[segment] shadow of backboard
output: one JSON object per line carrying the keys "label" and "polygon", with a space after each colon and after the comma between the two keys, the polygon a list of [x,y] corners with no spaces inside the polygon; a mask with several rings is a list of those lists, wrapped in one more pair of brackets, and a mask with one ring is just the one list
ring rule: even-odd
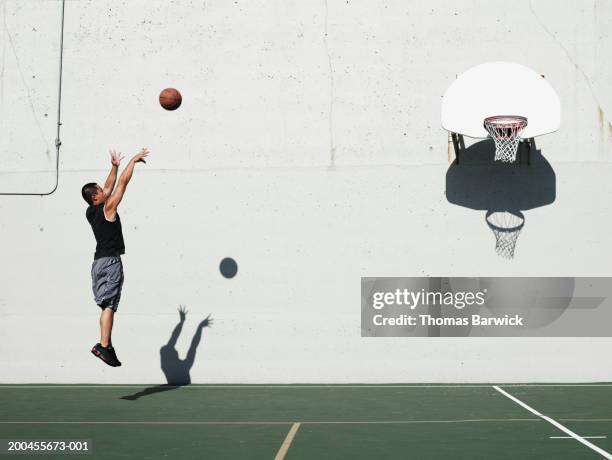
{"label": "shadow of backboard", "polygon": [[447,200],[453,204],[475,210],[492,211],[524,211],[548,205],[554,202],[556,197],[556,176],[551,166],[538,149],[533,149],[531,153],[531,165],[520,164],[516,162],[511,164],[493,161],[495,146],[491,138],[476,143],[467,148],[462,153],[460,165],[452,163],[446,174],[446,192]]}
{"label": "shadow of backboard", "polygon": [[446,176],[446,197],[450,203],[471,209],[486,211],[485,218],[487,224],[494,234],[496,241],[495,250],[500,256],[510,259],[514,258],[514,251],[517,240],[525,222],[524,211],[548,205],[554,202],[556,197],[556,176],[550,164],[532,143],[530,165],[523,164],[518,160],[525,155],[526,145],[520,144],[516,163],[494,162],[495,148],[494,140],[488,139],[474,143],[462,152],[460,165],[455,162],[449,167]]}

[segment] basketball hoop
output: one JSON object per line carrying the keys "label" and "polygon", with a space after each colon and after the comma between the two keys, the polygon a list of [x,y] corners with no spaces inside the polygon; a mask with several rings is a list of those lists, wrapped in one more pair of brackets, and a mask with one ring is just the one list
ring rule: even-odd
{"label": "basketball hoop", "polygon": [[495,161],[500,160],[504,162],[515,162],[521,133],[527,125],[527,118],[521,116],[507,115],[503,116],[494,116],[485,118],[483,125],[490,137],[494,140],[496,148]]}
{"label": "basketball hoop", "polygon": [[524,225],[525,220],[523,214],[519,211],[509,212],[511,211],[488,211],[486,215],[486,222],[493,232],[496,239],[496,244],[495,249],[498,254],[503,257],[509,259],[513,259],[516,243],[519,235]]}

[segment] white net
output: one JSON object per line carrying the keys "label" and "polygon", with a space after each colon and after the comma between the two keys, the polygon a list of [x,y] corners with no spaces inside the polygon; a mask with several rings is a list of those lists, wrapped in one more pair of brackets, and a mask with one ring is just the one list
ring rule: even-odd
{"label": "white net", "polygon": [[496,239],[496,244],[495,249],[498,255],[508,259],[513,259],[517,240],[525,221],[523,214],[519,211],[512,212],[506,211],[488,211],[486,217],[486,222],[493,232]]}
{"label": "white net", "polygon": [[527,125],[527,118],[519,116],[495,116],[484,119],[484,126],[490,137],[494,140],[496,148],[495,161],[511,162],[515,161],[521,134],[523,130]]}

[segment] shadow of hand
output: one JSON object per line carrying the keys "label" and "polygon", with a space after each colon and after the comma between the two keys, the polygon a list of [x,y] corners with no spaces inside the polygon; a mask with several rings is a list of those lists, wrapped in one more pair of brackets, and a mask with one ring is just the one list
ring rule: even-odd
{"label": "shadow of hand", "polygon": [[187,311],[185,307],[186,306],[180,305],[178,309],[179,314],[181,323],[182,322],[184,322],[186,317]]}
{"label": "shadow of hand", "polygon": [[209,316],[212,316],[209,314],[199,325],[200,328],[209,327],[211,327],[213,322],[213,319]]}

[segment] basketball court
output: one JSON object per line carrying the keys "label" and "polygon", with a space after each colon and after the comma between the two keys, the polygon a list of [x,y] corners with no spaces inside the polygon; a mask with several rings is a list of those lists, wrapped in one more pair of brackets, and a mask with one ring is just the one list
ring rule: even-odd
{"label": "basketball court", "polygon": [[0,424],[1,438],[20,437],[93,440],[93,450],[87,458],[268,458],[272,459],[351,458],[497,458],[501,459],[526,458],[588,459],[611,458],[612,384],[504,385],[431,385],[195,385],[173,388],[126,385],[5,385],[0,388],[0,401],[3,408]]}

